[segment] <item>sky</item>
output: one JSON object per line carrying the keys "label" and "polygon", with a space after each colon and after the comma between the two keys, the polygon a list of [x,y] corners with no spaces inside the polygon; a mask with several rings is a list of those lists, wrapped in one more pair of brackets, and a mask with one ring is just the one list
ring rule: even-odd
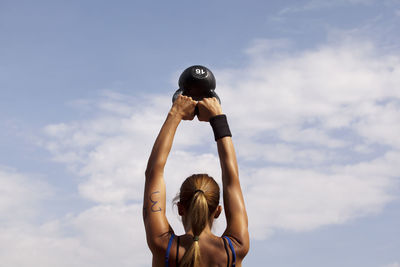
{"label": "sky", "polygon": [[[146,243],[141,214],[145,167],[154,141],[170,107],[180,73],[189,66],[199,64],[209,67],[216,76],[218,94],[230,125],[237,153],[242,187],[249,218],[250,249],[243,266],[287,266],[400,267],[400,185],[400,0],[382,0],[216,1],[22,1],[0,0],[0,267],[22,266],[61,267],[150,266],[151,255]],[[168,219],[178,235],[184,232],[172,200],[184,179],[192,173],[207,172],[221,184],[217,151],[210,126],[196,120],[181,122],[165,171]],[[214,234],[221,234],[225,226],[223,216],[214,223]]]}

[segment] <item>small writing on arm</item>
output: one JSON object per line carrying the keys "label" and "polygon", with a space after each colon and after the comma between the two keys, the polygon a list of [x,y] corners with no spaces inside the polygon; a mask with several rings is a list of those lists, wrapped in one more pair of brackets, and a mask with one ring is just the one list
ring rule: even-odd
{"label": "small writing on arm", "polygon": [[154,212],[158,212],[162,210],[161,207],[156,207],[156,204],[159,202],[153,199],[155,197],[152,195],[158,194],[161,192],[159,191],[154,191],[156,192],[152,192],[150,195],[150,200],[152,204],[151,207],[151,211]]}

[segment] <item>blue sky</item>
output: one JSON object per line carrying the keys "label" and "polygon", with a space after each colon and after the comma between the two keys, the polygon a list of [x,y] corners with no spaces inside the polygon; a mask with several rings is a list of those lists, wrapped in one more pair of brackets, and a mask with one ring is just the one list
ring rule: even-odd
{"label": "blue sky", "polygon": [[[248,266],[353,266],[400,267],[399,246],[400,202],[398,198],[400,170],[400,55],[400,0],[274,1],[169,1],[0,1],[0,266],[148,266],[151,257],[146,245],[140,212],[145,164],[155,137],[170,106],[180,72],[190,65],[201,64],[209,67],[215,74],[224,112],[228,115],[238,155],[241,179],[250,221],[251,249],[243,265]],[[166,170],[168,201],[172,200],[184,178],[192,173],[206,171],[215,177],[220,176],[215,145],[208,125],[195,121],[181,123]],[[177,233],[184,232],[171,205],[168,216]],[[223,218],[215,223],[215,232],[220,234],[224,227]]]}

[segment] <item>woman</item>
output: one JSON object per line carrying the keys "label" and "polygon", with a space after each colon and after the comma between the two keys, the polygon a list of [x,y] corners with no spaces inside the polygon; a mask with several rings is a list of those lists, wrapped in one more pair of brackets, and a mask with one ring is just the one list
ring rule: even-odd
{"label": "woman", "polygon": [[[249,249],[248,221],[238,175],[238,169],[236,157],[227,121],[216,98],[206,98],[201,101],[197,102],[190,97],[180,95],[172,106],[155,142],[147,165],[143,209],[143,215],[148,245],[153,255],[152,266],[241,266],[242,261]],[[174,231],[169,224],[165,214],[166,200],[166,192],[163,174],[165,165],[170,151],[176,130],[181,120],[192,120],[194,117],[196,104],[199,110],[198,117],[200,121],[209,121],[213,128],[222,170],[223,197],[227,226],[222,237],[215,236],[211,231],[212,221],[220,215],[222,208],[219,204],[219,188],[214,179],[205,174],[193,175],[185,180],[180,189],[178,207],[178,211],[182,218],[183,225],[186,233],[181,236],[175,236]]]}

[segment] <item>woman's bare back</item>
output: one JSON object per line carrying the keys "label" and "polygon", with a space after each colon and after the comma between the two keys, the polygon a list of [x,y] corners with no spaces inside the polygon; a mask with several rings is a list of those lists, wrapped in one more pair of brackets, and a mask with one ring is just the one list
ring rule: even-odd
{"label": "woman's bare back", "polygon": [[[233,255],[228,243],[224,238],[211,234],[202,234],[199,238],[199,242],[201,257],[201,266],[208,267],[221,267],[232,266],[233,259]],[[174,267],[179,265],[186,251],[191,245],[193,241],[193,236],[186,234],[179,236],[174,236],[171,245],[168,257],[169,267]],[[158,255],[154,255],[153,260],[153,266],[166,266],[166,258],[167,246],[164,251]],[[236,258],[236,266],[241,266],[241,259]],[[168,244],[171,236],[166,237],[165,244]],[[234,245],[235,249],[235,253],[241,249]],[[177,253],[178,238],[179,240],[179,252]],[[230,238],[233,244],[235,242]],[[178,262],[176,259],[178,255]]]}

